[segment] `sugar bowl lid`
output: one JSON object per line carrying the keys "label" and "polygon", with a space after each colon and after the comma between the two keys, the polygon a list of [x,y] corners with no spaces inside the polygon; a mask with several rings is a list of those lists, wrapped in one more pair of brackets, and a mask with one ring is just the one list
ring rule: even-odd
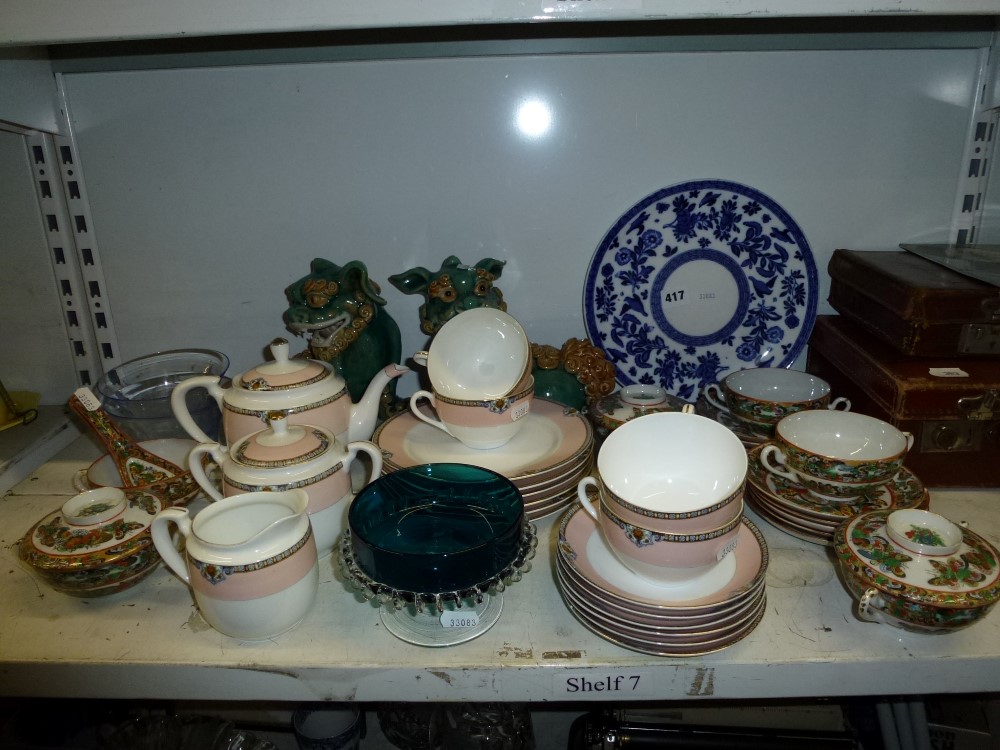
{"label": "sugar bowl lid", "polygon": [[272,412],[267,417],[268,427],[241,440],[230,450],[233,461],[245,467],[264,468],[286,468],[307,464],[331,452],[336,445],[335,438],[327,431],[317,426],[289,424],[283,412]]}
{"label": "sugar bowl lid", "polygon": [[84,571],[103,567],[133,555],[152,544],[149,528],[153,518],[164,505],[156,494],[144,490],[102,487],[78,494],[66,501],[60,509],[46,516],[31,528],[21,541],[18,552],[23,561],[40,570],[56,572]]}
{"label": "sugar bowl lid", "polygon": [[834,535],[834,549],[846,571],[882,592],[920,604],[943,608],[966,609],[989,606],[1000,600],[1000,554],[994,546],[970,529],[959,526],[938,514],[908,509],[868,511],[857,516],[838,527]]}

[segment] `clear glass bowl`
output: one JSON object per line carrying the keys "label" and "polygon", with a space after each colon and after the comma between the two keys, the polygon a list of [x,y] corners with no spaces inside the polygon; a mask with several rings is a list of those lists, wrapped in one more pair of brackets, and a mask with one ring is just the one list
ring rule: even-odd
{"label": "clear glass bowl", "polygon": [[[189,437],[174,417],[170,401],[173,387],[185,379],[199,375],[216,375],[223,378],[229,365],[229,358],[218,351],[192,349],[160,352],[128,361],[108,371],[97,383],[95,389],[104,409],[127,435],[138,441],[166,438],[184,438]],[[222,414],[215,399],[204,389],[197,389],[187,395],[189,410],[194,420],[210,436],[218,438]]]}

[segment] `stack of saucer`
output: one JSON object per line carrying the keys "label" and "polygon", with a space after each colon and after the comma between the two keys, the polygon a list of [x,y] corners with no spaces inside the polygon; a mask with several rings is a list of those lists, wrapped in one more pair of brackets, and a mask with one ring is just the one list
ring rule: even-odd
{"label": "stack of saucer", "polygon": [[766,605],[764,581],[768,564],[768,547],[758,528],[747,518],[742,519],[736,548],[705,574],[671,585],[651,582],[627,568],[611,550],[594,519],[579,506],[567,511],[560,524],[556,563],[557,585],[569,610],[589,629],[600,637],[631,650],[652,655],[685,657],[710,653],[732,646],[752,632],[764,616]]}
{"label": "stack of saucer", "polygon": [[713,419],[729,429],[736,435],[748,450],[763,444],[769,439],[767,435],[753,430],[726,411],[721,410],[711,403],[702,395],[695,404],[695,410],[697,414]]}
{"label": "stack of saucer", "polygon": [[929,496],[922,482],[905,466],[888,484],[874,491],[846,500],[823,500],[810,493],[806,487],[792,480],[768,471],[761,462],[760,455],[765,446],[761,445],[748,452],[747,490],[744,499],[760,516],[776,527],[803,540],[829,546],[833,544],[835,530],[842,523],[864,512],[908,508],[926,508],[929,503]]}
{"label": "stack of saucer", "polygon": [[594,449],[593,431],[589,421],[579,412],[552,401],[536,398],[521,430],[503,446],[487,450],[471,448],[419,419],[411,412],[403,412],[388,418],[375,432],[371,440],[383,451],[383,473],[427,463],[463,463],[490,469],[510,479],[522,494],[526,518],[535,521],[563,510],[576,499],[578,481],[588,474],[592,466]]}

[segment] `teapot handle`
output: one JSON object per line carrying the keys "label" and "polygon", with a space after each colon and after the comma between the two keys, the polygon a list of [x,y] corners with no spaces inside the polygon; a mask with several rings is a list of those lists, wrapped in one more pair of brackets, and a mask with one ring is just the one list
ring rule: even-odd
{"label": "teapot handle", "polygon": [[226,390],[220,386],[221,376],[203,375],[185,379],[175,385],[171,393],[171,409],[176,419],[187,433],[195,440],[200,443],[214,443],[213,438],[209,437],[194,421],[187,406],[186,395],[188,391],[198,388],[205,388],[216,401],[221,411],[223,406],[223,396]]}
{"label": "teapot handle", "polygon": [[185,562],[176,548],[170,533],[170,525],[175,524],[182,535],[187,538],[191,531],[191,520],[187,508],[170,507],[162,510],[153,518],[150,528],[151,537],[155,547],[166,565],[187,584],[190,585],[190,576]]}
{"label": "teapot handle", "polygon": [[205,464],[200,457],[206,453],[220,468],[224,474],[225,469],[224,464],[227,459],[227,454],[224,448],[217,443],[211,442],[209,443],[200,443],[192,448],[188,456],[188,464],[193,477],[211,500],[218,501],[223,499],[223,495],[209,478],[205,469]]}

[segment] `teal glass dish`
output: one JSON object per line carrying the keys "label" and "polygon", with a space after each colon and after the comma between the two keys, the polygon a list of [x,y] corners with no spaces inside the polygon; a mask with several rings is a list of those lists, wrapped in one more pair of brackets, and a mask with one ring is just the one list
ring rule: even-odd
{"label": "teal glass dish", "polygon": [[434,594],[468,589],[494,578],[514,562],[520,552],[524,519],[523,500],[517,487],[506,477],[485,468],[455,463],[437,463],[409,467],[380,477],[364,488],[351,503],[348,516],[354,560],[359,569],[373,581],[400,591]]}

